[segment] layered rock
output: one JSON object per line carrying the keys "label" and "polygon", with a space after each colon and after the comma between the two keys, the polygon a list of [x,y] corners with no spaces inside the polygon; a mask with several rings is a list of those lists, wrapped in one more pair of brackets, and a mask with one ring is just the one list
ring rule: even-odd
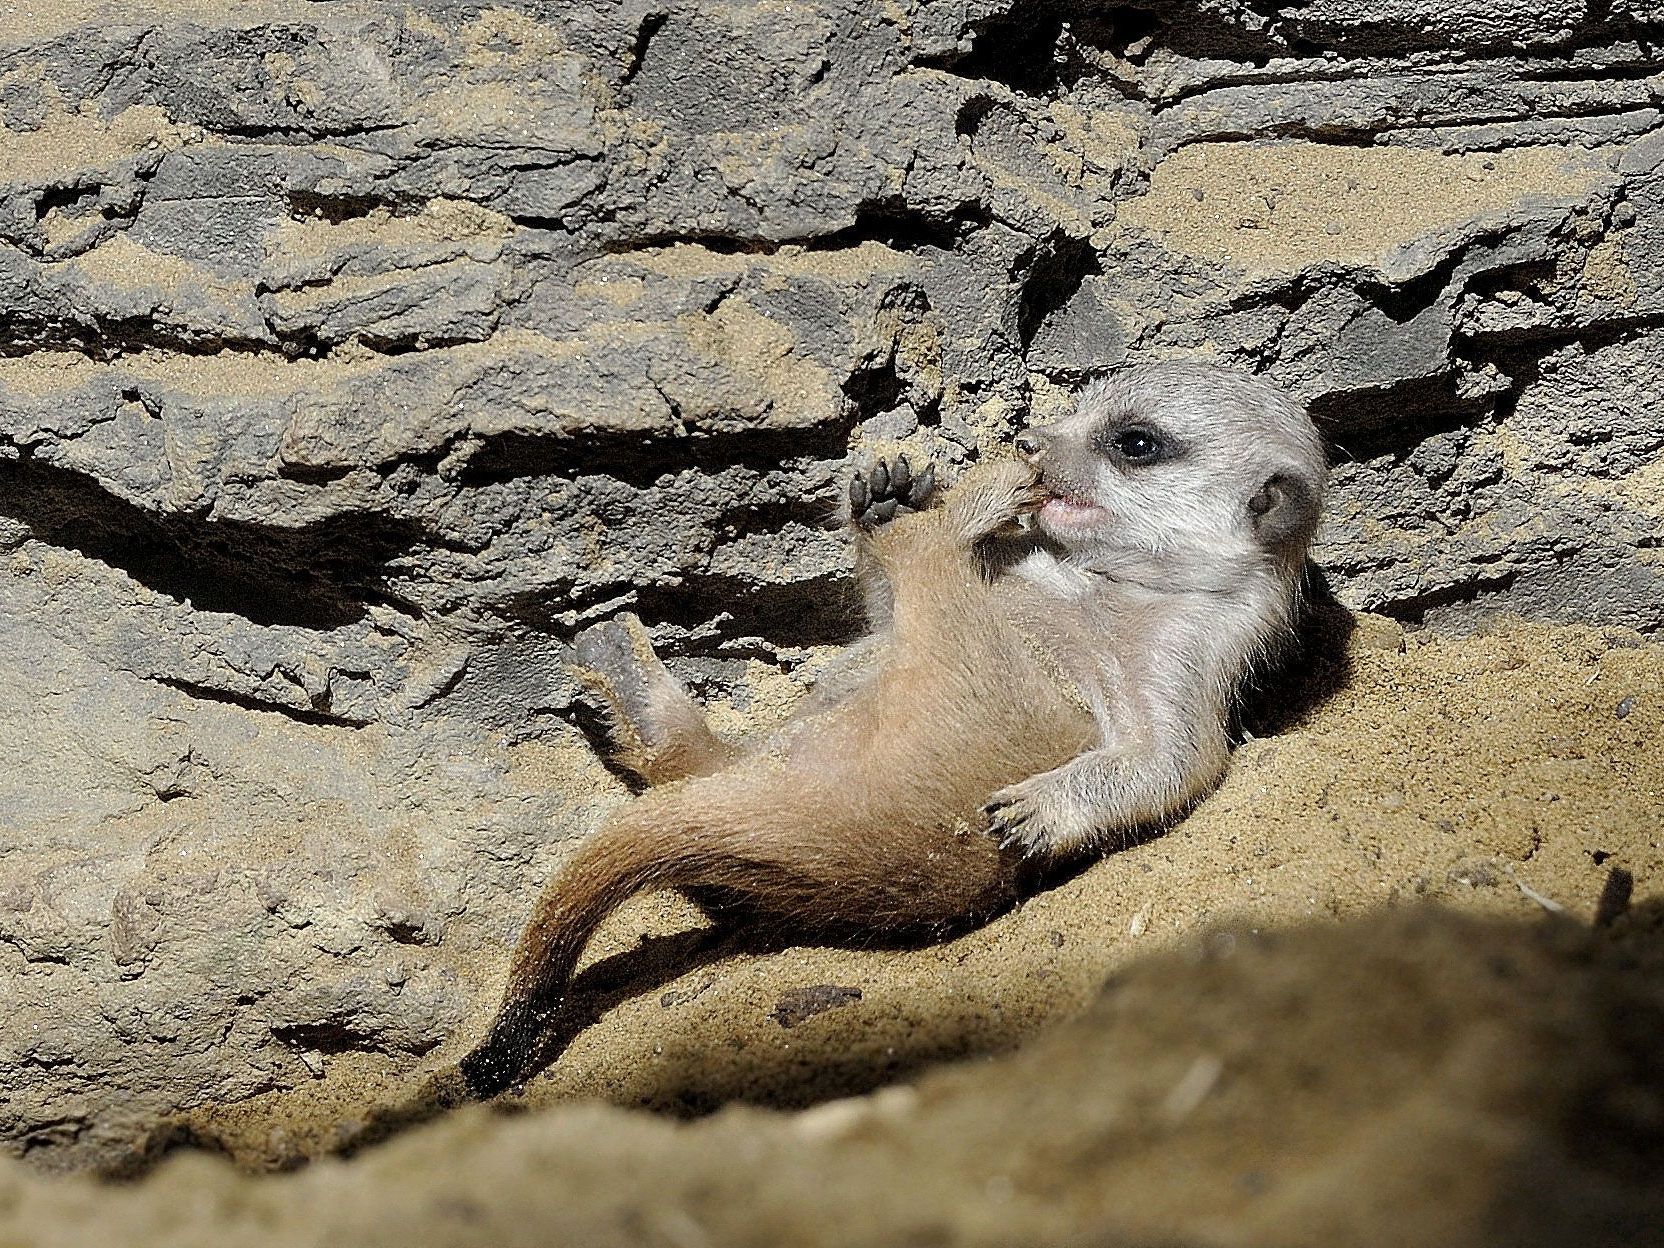
{"label": "layered rock", "polygon": [[1555,7],[1419,2],[1245,8],[1202,0],[1150,9],[1004,0],[467,6],[186,0],[161,6],[38,5],[0,30],[0,667],[0,737],[16,762],[0,781],[0,987],[5,1001],[0,1134],[45,1156],[89,1160],[120,1118],[291,1087],[334,1052],[366,1050],[413,1062],[489,1005],[489,981],[534,889],[611,789],[582,746],[564,647],[576,628],[627,606],[643,615],[686,676],[740,720],[764,718],[852,628],[847,554],[829,527],[836,467],[852,447],[900,441],[952,468],[1062,405],[1083,375],[1131,358],[1202,354],[1270,374],[1308,399],[1337,447],[1336,494],[1319,558],[1344,601],[1413,622],[1461,626],[1494,607],[1656,631],[1664,617],[1659,557],[1664,215],[1657,11],[1617,4],[1571,19]]}

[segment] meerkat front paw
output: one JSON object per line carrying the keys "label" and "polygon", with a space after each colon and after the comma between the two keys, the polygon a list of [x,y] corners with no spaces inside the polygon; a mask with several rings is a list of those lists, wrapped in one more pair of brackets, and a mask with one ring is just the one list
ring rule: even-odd
{"label": "meerkat front paw", "polygon": [[1048,497],[1040,483],[1038,470],[1028,462],[1012,459],[998,459],[978,465],[965,474],[947,495],[947,509],[966,540],[975,541],[1014,521],[1021,515],[1036,511]]}
{"label": "meerkat front paw", "polygon": [[1053,856],[1076,849],[1087,843],[1099,830],[1095,822],[1073,802],[1062,788],[1043,775],[998,790],[982,809],[987,821],[987,831],[1003,848],[1017,850],[1026,856]]}
{"label": "meerkat front paw", "polygon": [[935,491],[935,469],[929,462],[916,473],[906,455],[897,455],[892,461],[879,456],[869,464],[856,469],[849,482],[848,499],[848,521],[855,527],[869,531],[902,515],[921,510],[928,504]]}

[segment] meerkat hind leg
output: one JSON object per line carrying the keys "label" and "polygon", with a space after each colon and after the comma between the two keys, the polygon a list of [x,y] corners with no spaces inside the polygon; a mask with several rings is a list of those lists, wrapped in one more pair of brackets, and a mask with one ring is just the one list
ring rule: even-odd
{"label": "meerkat hind leg", "polygon": [[711,773],[729,764],[737,754],[735,748],[714,735],[700,707],[657,657],[644,626],[634,614],[625,614],[587,629],[574,640],[577,677],[603,700],[609,717],[613,760],[651,786]]}

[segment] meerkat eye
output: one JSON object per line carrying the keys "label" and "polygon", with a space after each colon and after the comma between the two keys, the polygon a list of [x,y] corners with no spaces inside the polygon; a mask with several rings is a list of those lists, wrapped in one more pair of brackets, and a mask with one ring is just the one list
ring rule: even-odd
{"label": "meerkat eye", "polygon": [[1118,454],[1131,464],[1149,464],[1160,458],[1165,448],[1164,444],[1159,436],[1149,430],[1134,428],[1121,431],[1114,439],[1113,445]]}

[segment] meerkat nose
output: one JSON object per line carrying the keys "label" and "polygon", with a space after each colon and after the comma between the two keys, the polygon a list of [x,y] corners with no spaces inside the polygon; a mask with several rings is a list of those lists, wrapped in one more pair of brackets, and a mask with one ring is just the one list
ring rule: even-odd
{"label": "meerkat nose", "polygon": [[1026,431],[1017,436],[1014,442],[1015,449],[1022,455],[1029,458],[1037,456],[1043,448],[1043,443],[1039,435],[1031,431]]}

